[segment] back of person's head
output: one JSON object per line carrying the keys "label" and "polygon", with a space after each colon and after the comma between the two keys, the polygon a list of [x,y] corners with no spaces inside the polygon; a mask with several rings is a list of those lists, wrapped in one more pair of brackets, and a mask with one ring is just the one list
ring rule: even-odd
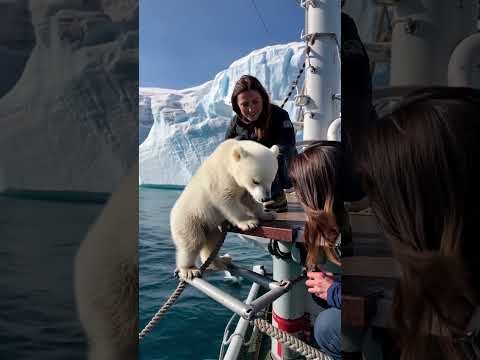
{"label": "back of person's head", "polygon": [[401,338],[402,359],[463,359],[465,355],[459,342],[452,339],[465,335],[466,326],[478,301],[479,287],[475,279],[480,273],[480,256],[475,250],[480,213],[476,210],[480,201],[480,178],[477,174],[480,166],[480,91],[474,89],[437,87],[417,91],[408,96],[368,129],[363,146],[358,150],[360,167],[366,191],[378,220],[386,235],[392,242],[394,255],[400,264],[402,275],[394,300],[394,324]]}
{"label": "back of person's head", "polygon": [[339,184],[341,177],[342,153],[340,143],[332,141],[320,141],[308,147],[294,159],[290,167],[290,177],[294,186],[298,199],[303,206],[307,216],[304,233],[304,239],[307,250],[307,266],[312,267],[316,265],[322,251],[330,261],[339,264],[340,260],[335,249],[336,242],[343,224],[344,207]]}
{"label": "back of person's head", "polygon": [[243,92],[252,90],[256,91],[260,94],[262,101],[262,111],[258,119],[254,124],[255,128],[258,129],[257,136],[260,139],[264,137],[268,137],[268,131],[270,124],[270,99],[268,94],[264,87],[258,79],[251,75],[244,75],[239,78],[235,84],[231,97],[232,108],[238,117],[242,117],[239,105],[237,99],[239,94],[243,93]]}

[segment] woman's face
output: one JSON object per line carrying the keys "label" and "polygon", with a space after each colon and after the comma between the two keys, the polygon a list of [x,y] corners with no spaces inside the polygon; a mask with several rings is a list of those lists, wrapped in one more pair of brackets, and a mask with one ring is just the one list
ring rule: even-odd
{"label": "woman's face", "polygon": [[237,103],[240,109],[240,110],[245,122],[250,123],[256,121],[259,117],[263,109],[263,102],[260,93],[256,90],[248,90],[241,93],[237,96]]}

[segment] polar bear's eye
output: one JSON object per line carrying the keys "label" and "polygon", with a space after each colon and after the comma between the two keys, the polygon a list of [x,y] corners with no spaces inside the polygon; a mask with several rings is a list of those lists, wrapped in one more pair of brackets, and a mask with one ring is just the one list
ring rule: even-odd
{"label": "polar bear's eye", "polygon": [[258,180],[252,179],[252,183],[255,185],[259,185],[261,183],[257,181]]}

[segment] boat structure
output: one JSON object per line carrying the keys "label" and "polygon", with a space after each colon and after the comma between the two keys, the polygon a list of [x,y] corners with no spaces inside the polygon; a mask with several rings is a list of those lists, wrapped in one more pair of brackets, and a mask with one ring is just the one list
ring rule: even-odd
{"label": "boat structure", "polygon": [[[355,19],[370,58],[372,75],[383,74],[381,85],[374,87],[373,99],[378,113],[415,88],[432,85],[480,86],[480,35],[477,31],[478,0],[389,0],[351,1],[346,0],[343,9]],[[228,324],[220,353],[220,359],[331,359],[309,344],[315,317],[323,309],[314,303],[305,286],[305,274],[302,256],[303,229],[306,216],[293,194],[288,194],[288,212],[279,213],[276,220],[261,223],[258,228],[245,233],[233,228],[229,230],[249,240],[267,243],[272,256],[273,272],[267,275],[261,266],[253,264],[251,269],[242,268],[232,263],[226,273],[226,281],[233,281],[238,277],[250,280],[252,285],[247,299],[237,299],[210,284],[206,277],[187,280],[189,284],[232,311],[234,315]],[[386,359],[389,350],[382,335],[388,327],[393,289],[401,274],[387,244],[367,203],[349,204],[349,219],[352,231],[352,242],[342,248],[342,268],[327,262],[325,270],[342,275],[342,327],[362,329],[361,349],[364,359]],[[299,5],[305,9],[305,28],[301,36],[306,44],[304,74],[303,89],[295,95],[295,104],[301,108],[302,118],[293,125],[303,133],[303,141],[299,142],[299,151],[310,143],[319,140],[341,140],[341,0],[300,0]],[[239,320],[233,330],[235,315]],[[299,87],[301,83],[295,83],[292,88]],[[445,28],[439,24],[451,24]]]}
{"label": "boat structure", "polygon": [[[480,87],[479,69],[480,61],[480,36],[478,32],[478,18],[479,4],[477,0],[456,1],[442,0],[388,0],[354,1],[346,0],[343,10],[354,18],[370,59],[370,67],[373,79],[373,101],[376,112],[380,117],[393,104],[415,89],[430,86],[453,86]],[[384,237],[373,214],[368,207],[368,202],[350,205],[349,217],[352,231],[352,243],[342,248],[342,330],[350,335],[349,329],[362,329],[360,347],[364,359],[390,359],[393,341],[390,337],[392,297],[394,289],[401,275],[398,264],[393,257],[391,247]],[[343,338],[343,343],[348,347],[351,339]]]}

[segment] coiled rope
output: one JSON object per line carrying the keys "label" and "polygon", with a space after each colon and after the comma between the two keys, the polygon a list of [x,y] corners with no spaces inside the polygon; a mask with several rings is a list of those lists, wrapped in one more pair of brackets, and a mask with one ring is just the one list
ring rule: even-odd
{"label": "coiled rope", "polygon": [[319,350],[309,345],[303,341],[275,327],[268,322],[260,318],[258,318],[250,322],[263,333],[278,340],[287,346],[291,349],[304,356],[309,360],[334,360],[328,355],[323,353]]}
{"label": "coiled rope", "polygon": [[[181,294],[187,285],[186,281],[181,278],[177,287],[169,298],[164,304],[157,312],[152,318],[149,322],[139,334],[139,340],[142,340],[153,328],[163,316],[168,311],[178,298]],[[217,255],[220,249],[223,244],[225,237],[217,243],[216,247],[207,260],[201,265],[200,269],[200,277]]]}

